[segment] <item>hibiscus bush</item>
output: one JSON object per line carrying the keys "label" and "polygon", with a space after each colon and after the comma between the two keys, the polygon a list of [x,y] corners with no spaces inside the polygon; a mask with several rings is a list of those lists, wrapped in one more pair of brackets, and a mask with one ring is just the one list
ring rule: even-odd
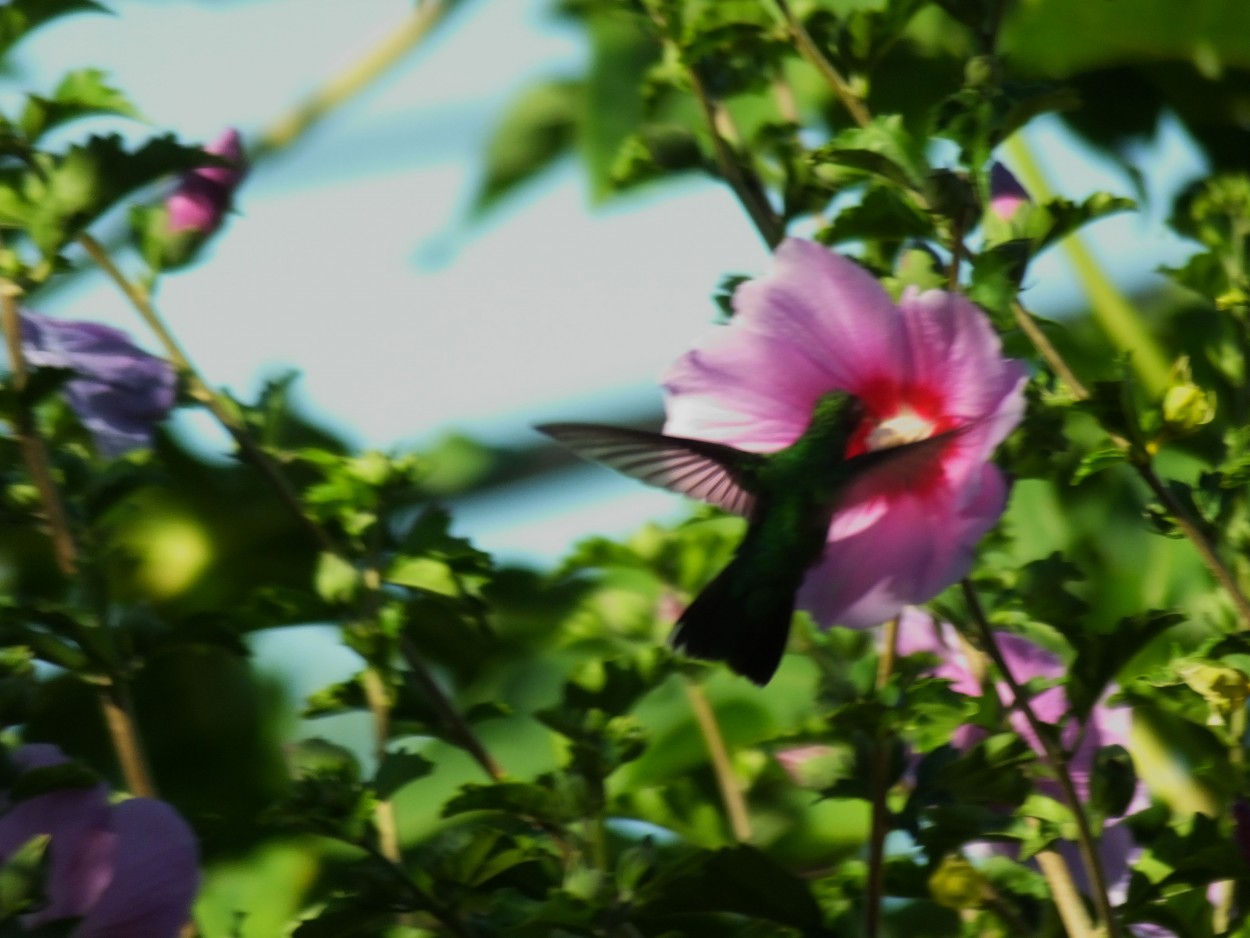
{"label": "hibiscus bush", "polygon": [[[481,218],[569,155],[600,202],[667,194],[671,180],[697,174],[716,180],[771,256],[753,270],[728,270],[715,295],[724,315],[673,355],[652,430],[553,423],[546,429],[581,454],[692,498],[688,519],[612,540],[588,531],[551,570],[499,562],[458,533],[455,505],[466,496],[584,467],[551,440],[509,452],[458,439],[427,450],[355,451],[289,405],[289,379],[240,401],[199,371],[162,316],[159,287],[231,236],[251,168],[281,150],[394,58],[397,33],[267,136],[229,129],[205,144],[135,123],[141,107],[87,62],[52,90],[12,87],[0,105],[0,314],[7,353],[0,439],[0,934],[107,938],[411,936],[897,936],[1250,936],[1250,784],[1244,758],[1250,674],[1250,381],[1250,131],[1246,130],[1250,10],[1242,1],[1108,3],[1073,0],[554,0],[549,5],[586,47],[583,72],[538,80],[515,97],[485,149],[472,213]],[[313,623],[333,628],[357,673],[307,695],[305,719],[364,715],[358,739],[303,737],[251,649],[264,631]],[[1128,212],[1187,241],[1187,259],[1146,290],[1123,292],[1085,246],[1090,223]],[[1072,200],[1054,190],[1024,131],[1038,121],[1123,171],[1125,189]],[[91,275],[104,277],[136,312],[131,331],[41,308],[52,293]],[[31,33],[107,6],[90,0],[0,2],[0,53],[10,57]],[[1208,170],[1171,188],[1138,170],[1163,125],[1180,130]],[[1031,308],[1039,270],[1065,269],[1088,300],[1053,322]],[[455,38],[454,0],[406,3],[403,43]],[[225,431],[232,459],[207,458],[168,427],[175,409],[201,411]]]}

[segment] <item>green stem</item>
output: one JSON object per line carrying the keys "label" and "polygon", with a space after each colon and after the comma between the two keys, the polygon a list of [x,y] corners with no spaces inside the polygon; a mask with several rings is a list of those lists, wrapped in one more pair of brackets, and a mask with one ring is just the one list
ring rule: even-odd
{"label": "green stem", "polygon": [[1034,710],[1026,693],[1012,672],[1001,650],[978,597],[970,582],[964,579],[962,585],[966,601],[984,651],[989,656],[1013,696],[1012,706],[1023,716],[1042,747],[1044,756],[1054,772],[1064,803],[1073,816],[1077,829],[1077,847],[1088,876],[1094,904],[1108,938],[1117,938],[1119,931],[1109,896],[1106,877],[1097,848],[1097,842],[1071,777],[1066,755],[1050,734],[1053,727],[1044,725]]}
{"label": "green stem", "polygon": [[[38,493],[52,542],[55,561],[62,574],[68,578],[77,576],[79,552],[60,493],[52,474],[47,448],[36,431],[31,413],[23,401],[15,418],[15,427],[24,461]],[[111,675],[107,684],[99,689],[98,696],[103,718],[128,789],[136,796],[155,797],[157,793],[138,732],[127,684],[119,675]],[[15,284],[4,280],[0,285],[0,315],[12,370],[14,387],[20,396],[27,384],[29,375],[21,345],[21,327],[17,301],[20,291]]]}
{"label": "green stem", "polygon": [[[66,577],[72,577],[77,572],[78,552],[66,512],[53,476],[46,446],[36,431],[32,416],[25,400],[21,399],[14,420],[14,428],[26,467],[38,494],[49,533],[57,566]],[[21,327],[18,304],[21,289],[9,281],[0,281],[0,313],[3,319],[3,330],[12,371],[14,388],[20,399],[28,381],[28,371],[21,344]]]}
{"label": "green stem", "polygon": [[[726,112],[710,95],[694,64],[686,63],[685,71],[704,117],[718,166],[723,177],[752,221],[757,231],[770,249],[776,248],[786,234],[784,222],[772,209],[764,187],[757,175],[740,161],[731,144],[736,135]],[[646,11],[664,42],[680,57],[681,51],[671,38],[669,26],[661,10],[654,3],[645,3]]]}
{"label": "green stem", "polygon": [[[1161,396],[1167,387],[1170,369],[1166,355],[1147,325],[1130,302],[1106,275],[1078,234],[1064,240],[1063,245],[1078,279],[1084,287],[1094,318],[1115,348],[1130,355],[1132,367],[1152,396]],[[1044,173],[1032,154],[1022,135],[1016,134],[1006,144],[1016,168],[1035,198],[1042,200],[1052,197],[1053,192]]]}
{"label": "green stem", "polygon": [[418,46],[455,4],[454,0],[432,0],[418,5],[400,26],[390,32],[375,46],[286,113],[280,116],[260,133],[252,147],[251,159],[257,161],[289,146],[337,108],[358,95],[400,62]]}
{"label": "green stem", "polygon": [[720,105],[711,99],[695,68],[688,68],[692,87],[702,109],[722,176],[733,191],[748,214],[761,237],[770,249],[775,249],[785,237],[785,224],[769,204],[762,182],[755,174],[744,167],[722,131],[725,122]]}
{"label": "green stem", "polygon": [[133,706],[128,687],[124,680],[114,679],[99,690],[99,699],[106,726],[126,784],[131,793],[140,797],[156,798],[158,794],[138,732]]}
{"label": "green stem", "polygon": [[[1117,434],[1109,433],[1110,437],[1115,446],[1130,455],[1129,461],[1187,539],[1192,543],[1200,558],[1217,582],[1230,597],[1245,628],[1250,628],[1250,601],[1236,576],[1219,555],[1215,545],[1155,472],[1150,454],[1142,451],[1128,440]],[[1018,303],[1013,303],[1013,313],[1018,324],[1042,357],[1078,400],[1086,400],[1089,396],[1088,390],[1072,371],[1062,356],[1044,334],[1030,313]]]}
{"label": "green stem", "polygon": [[802,23],[793,13],[787,0],[774,0],[793,36],[799,51],[826,81],[852,118],[861,127],[866,127],[871,121],[871,115],[863,99],[855,93],[836,67],[817,45]]}
{"label": "green stem", "polygon": [[[889,828],[889,819],[887,801],[887,781],[891,736],[877,740],[873,753],[871,793],[871,822],[868,861],[866,923],[865,930],[868,938],[878,938],[882,923],[882,907],[885,890],[885,841]],[[895,616],[885,624],[882,649],[878,663],[875,687],[878,695],[884,691],[894,670],[896,661],[900,620]]]}
{"label": "green stem", "polygon": [[740,842],[750,842],[753,836],[750,818],[740,783],[733,770],[727,747],[713,709],[702,686],[692,681],[685,681],[685,687],[687,696],[706,745],[722,799],[735,839]]}
{"label": "green stem", "polygon": [[1035,854],[1035,859],[1051,890],[1051,895],[1069,938],[1094,938],[1094,928],[1083,901],[1073,881],[1068,865],[1059,853],[1050,849],[1044,849]]}
{"label": "green stem", "polygon": [[[372,722],[375,761],[379,767],[387,755],[386,745],[390,736],[392,706],[390,694],[383,676],[376,667],[368,665],[363,674],[363,687]],[[388,798],[379,800],[374,810],[374,819],[378,833],[379,849],[387,859],[398,865],[402,859],[394,803]]]}
{"label": "green stem", "polygon": [[1066,384],[1077,399],[1085,399],[1089,397],[1088,390],[1075,374],[1057,349],[1046,335],[1032,314],[1027,311],[1018,301],[1013,301],[1012,310],[1015,321],[1053,372]]}
{"label": "green stem", "polygon": [[478,764],[493,781],[502,781],[506,775],[434,679],[415,645],[407,637],[400,637],[400,651],[418,685],[423,691],[459,744]]}
{"label": "green stem", "polygon": [[342,551],[324,529],[307,515],[298,496],[274,461],[254,439],[220,394],[210,387],[166,325],[152,303],[147,291],[122,273],[103,246],[90,235],[84,232],[78,236],[78,242],[130,302],[163,347],[166,355],[187,377],[191,395],[208,409],[234,440],[243,455],[266,479],[275,492],[315,543],[324,551],[342,555]]}

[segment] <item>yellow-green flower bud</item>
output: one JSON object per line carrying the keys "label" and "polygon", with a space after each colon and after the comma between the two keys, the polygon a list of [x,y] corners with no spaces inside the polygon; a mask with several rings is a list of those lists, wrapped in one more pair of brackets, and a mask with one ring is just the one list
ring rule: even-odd
{"label": "yellow-green flower bud", "polygon": [[958,855],[947,855],[927,881],[932,900],[945,907],[958,910],[978,908],[983,905],[989,894],[989,888],[985,878],[967,859]]}
{"label": "yellow-green flower bud", "polygon": [[1177,672],[1187,685],[1206,700],[1211,710],[1208,725],[1221,725],[1228,715],[1244,706],[1250,693],[1250,677],[1237,668],[1225,665],[1195,663],[1180,667]]}
{"label": "yellow-green flower bud", "polygon": [[1165,426],[1174,434],[1189,433],[1210,422],[1215,416],[1215,402],[1214,397],[1192,382],[1188,358],[1181,358],[1171,370],[1171,385],[1164,394],[1161,410]]}

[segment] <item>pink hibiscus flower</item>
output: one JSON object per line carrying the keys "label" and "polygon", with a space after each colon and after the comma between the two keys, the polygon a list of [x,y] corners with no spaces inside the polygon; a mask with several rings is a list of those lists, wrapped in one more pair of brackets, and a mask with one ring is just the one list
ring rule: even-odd
{"label": "pink hibiscus flower", "polygon": [[907,290],[898,306],[864,269],[812,242],[788,238],[777,250],[772,271],[736,290],[734,318],[701,347],[684,355],[667,374],[667,434],[715,441],[758,452],[772,452],[792,444],[806,428],[816,401],[829,390],[847,391],[862,400],[866,414],[847,451],[849,455],[921,439],[956,428],[965,428],[935,455],[931,470],[919,476],[865,477],[848,488],[833,518],[824,557],[810,569],[797,599],[823,625],[871,626],[895,616],[905,605],[924,602],[968,572],[975,544],[996,522],[1006,505],[1007,485],[1000,471],[988,462],[993,450],[1023,417],[1024,363],[1003,358],[999,340],[984,314],[958,293]]}

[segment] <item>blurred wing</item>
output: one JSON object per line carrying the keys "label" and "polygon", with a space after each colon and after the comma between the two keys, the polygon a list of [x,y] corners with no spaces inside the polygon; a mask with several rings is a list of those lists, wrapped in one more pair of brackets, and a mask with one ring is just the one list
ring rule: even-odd
{"label": "blurred wing", "polygon": [[579,423],[552,423],[535,427],[583,458],[601,463],[637,480],[714,505],[734,514],[750,518],[757,499],[748,489],[750,471],[764,462],[763,456],[738,450],[721,444],[611,426]]}

